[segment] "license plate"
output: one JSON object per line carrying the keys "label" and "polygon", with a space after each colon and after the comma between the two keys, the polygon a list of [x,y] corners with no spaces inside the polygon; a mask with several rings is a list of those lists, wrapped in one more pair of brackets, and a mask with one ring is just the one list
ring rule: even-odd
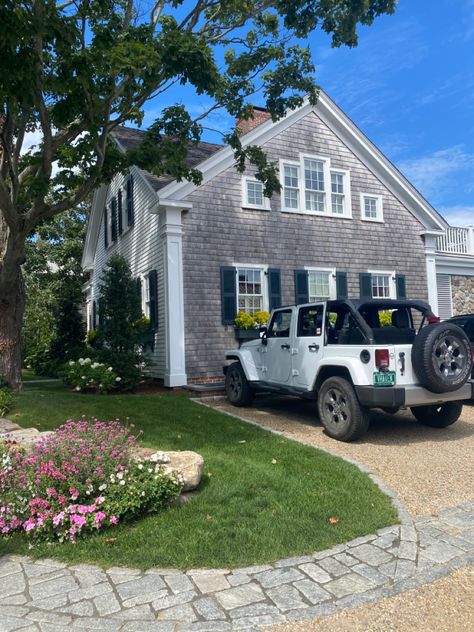
{"label": "license plate", "polygon": [[389,371],[385,372],[374,372],[373,377],[373,382],[374,386],[384,387],[385,386],[391,386],[395,385],[396,381],[396,375],[395,371]]}

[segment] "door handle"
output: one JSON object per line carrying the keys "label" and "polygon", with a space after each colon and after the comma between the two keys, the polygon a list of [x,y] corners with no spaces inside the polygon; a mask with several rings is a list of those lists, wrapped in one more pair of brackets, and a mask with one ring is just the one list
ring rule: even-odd
{"label": "door handle", "polygon": [[290,349],[290,345],[288,344],[282,344],[281,347],[281,349],[285,349],[289,350]]}
{"label": "door handle", "polygon": [[308,345],[308,349],[311,351],[316,352],[319,350],[319,345],[318,345],[315,343]]}

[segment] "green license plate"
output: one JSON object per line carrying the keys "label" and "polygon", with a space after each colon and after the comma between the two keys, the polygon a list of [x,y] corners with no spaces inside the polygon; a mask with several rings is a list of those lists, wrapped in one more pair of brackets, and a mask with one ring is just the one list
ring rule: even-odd
{"label": "green license plate", "polygon": [[378,387],[391,386],[395,385],[396,381],[396,375],[395,371],[388,371],[386,372],[374,372],[373,376],[373,380],[374,386]]}

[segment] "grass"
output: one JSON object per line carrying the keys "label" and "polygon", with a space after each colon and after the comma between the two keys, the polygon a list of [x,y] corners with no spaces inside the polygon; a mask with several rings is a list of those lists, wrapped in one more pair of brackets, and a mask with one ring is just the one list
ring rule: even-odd
{"label": "grass", "polygon": [[[199,405],[176,393],[137,396],[125,395],[89,395],[67,392],[59,383],[26,385],[23,393],[17,397],[9,417],[23,426],[35,426],[42,430],[53,429],[67,419],[94,416],[103,420],[118,418],[132,422],[144,431],[142,445],[168,450],[194,450],[204,455],[205,467],[199,495],[186,504],[117,528],[71,545],[37,545],[29,551],[24,538],[19,536],[11,540],[0,539],[0,554],[27,553],[36,557],[54,557],[69,562],[93,562],[103,566],[126,565],[145,569],[154,566],[182,568],[247,566],[324,549],[398,522],[397,515],[389,499],[355,466],[323,452],[293,442]],[[110,537],[116,538],[113,544],[106,543]],[[331,525],[330,518],[336,518],[337,522]]]}

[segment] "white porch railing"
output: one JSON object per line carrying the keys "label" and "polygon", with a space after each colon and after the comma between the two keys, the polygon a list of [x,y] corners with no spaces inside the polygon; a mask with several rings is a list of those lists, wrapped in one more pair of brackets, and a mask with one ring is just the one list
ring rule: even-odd
{"label": "white porch railing", "polygon": [[437,250],[440,252],[454,254],[467,255],[474,256],[474,226],[470,226],[466,227],[449,227],[443,235],[437,237]]}

